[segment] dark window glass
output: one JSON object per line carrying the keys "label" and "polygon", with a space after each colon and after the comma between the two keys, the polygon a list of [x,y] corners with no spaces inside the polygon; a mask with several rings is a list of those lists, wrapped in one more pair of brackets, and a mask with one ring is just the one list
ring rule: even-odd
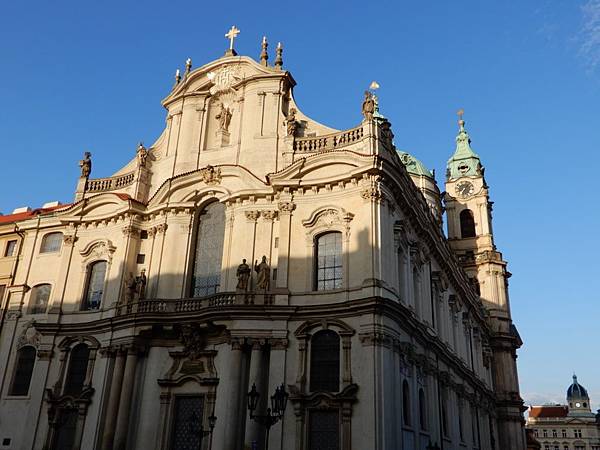
{"label": "dark window glass", "polygon": [[53,448],[57,450],[72,450],[74,447],[75,434],[77,425],[78,413],[77,409],[64,409],[58,412],[59,416],[57,434],[55,444]]}
{"label": "dark window glass", "polygon": [[203,397],[199,396],[182,396],[175,398],[173,427],[172,425],[170,449],[176,450],[197,450],[201,448],[202,438],[203,402]]}
{"label": "dark window glass", "polygon": [[84,305],[84,309],[87,310],[99,309],[101,304],[102,299],[107,267],[107,261],[97,261],[90,266],[88,277],[86,293],[86,297]]}
{"label": "dark window glass", "polygon": [[464,238],[470,238],[476,236],[475,225],[473,214],[471,210],[467,209],[461,211],[460,215],[461,237]]}
{"label": "dark window glass", "polygon": [[6,290],[6,285],[0,285],[0,302],[2,302],[4,296],[5,288]]}
{"label": "dark window glass", "polygon": [[404,425],[409,426],[411,425],[411,410],[410,389],[408,383],[405,379],[403,382],[402,394],[403,392],[403,421]]}
{"label": "dark window glass", "polygon": [[342,287],[343,270],[342,255],[342,234],[339,232],[332,232],[321,235],[317,238],[316,265],[317,274],[316,272],[317,290],[324,290],[337,289]]}
{"label": "dark window glass", "polygon": [[419,391],[419,412],[420,426],[422,430],[427,430],[427,408],[425,394],[424,389],[420,388]]}
{"label": "dark window glass", "polygon": [[7,242],[7,243],[4,256],[8,257],[13,256],[14,256],[16,248],[17,242],[16,240],[11,240]]}
{"label": "dark window glass", "polygon": [[339,392],[340,359],[340,338],[336,332],[329,330],[321,330],[312,337],[310,350],[311,354],[310,379],[310,390],[314,392],[320,391]]}
{"label": "dark window glass", "polygon": [[10,391],[10,395],[17,396],[26,396],[28,393],[34,367],[36,354],[36,349],[31,346],[25,346],[18,350],[17,357],[16,366]]}
{"label": "dark window glass", "polygon": [[444,391],[442,394],[441,406],[442,416],[442,432],[443,436],[448,436],[448,424],[447,405],[446,394]]}
{"label": "dark window glass", "polygon": [[36,314],[45,313],[47,308],[51,290],[51,284],[42,284],[34,287],[32,290],[30,298],[30,314]]}
{"label": "dark window glass", "polygon": [[40,249],[40,253],[47,253],[56,252],[60,251],[62,244],[63,238],[63,234],[59,232],[54,232],[56,233],[51,233],[47,234],[43,237]]}
{"label": "dark window glass", "polygon": [[223,203],[215,202],[210,204],[204,209],[199,218],[196,230],[195,252],[192,279],[192,284],[191,295],[194,297],[201,297],[213,294],[218,292],[220,286],[221,266],[222,262],[225,227],[225,207]]}
{"label": "dark window glass", "polygon": [[311,450],[340,450],[340,435],[339,414],[339,410],[312,410],[309,414],[309,444],[308,448]]}
{"label": "dark window glass", "polygon": [[83,344],[77,344],[71,351],[68,370],[66,378],[64,392],[65,394],[74,395],[81,393],[86,379],[88,362],[89,360],[89,349],[87,345]]}

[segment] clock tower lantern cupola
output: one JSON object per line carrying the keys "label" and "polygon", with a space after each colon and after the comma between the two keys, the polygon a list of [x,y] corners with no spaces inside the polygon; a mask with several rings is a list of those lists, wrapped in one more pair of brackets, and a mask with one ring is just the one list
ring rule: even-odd
{"label": "clock tower lantern cupola", "polygon": [[497,424],[501,440],[499,448],[525,449],[525,440],[522,431],[524,406],[519,391],[516,363],[516,351],[522,344],[519,334],[511,319],[508,291],[508,279],[511,275],[506,269],[506,263],[494,243],[492,224],[492,203],[489,198],[489,189],[484,176],[484,168],[479,157],[471,147],[471,139],[465,128],[462,109],[459,113],[459,130],[454,153],[447,163],[445,192],[443,196],[447,215],[448,241],[462,266],[488,315],[488,322],[492,332],[489,344],[493,353],[492,368],[494,388],[497,394],[498,413]]}

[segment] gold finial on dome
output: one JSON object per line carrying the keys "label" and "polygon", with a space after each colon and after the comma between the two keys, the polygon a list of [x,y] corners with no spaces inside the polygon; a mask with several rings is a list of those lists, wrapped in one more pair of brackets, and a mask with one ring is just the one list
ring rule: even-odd
{"label": "gold finial on dome", "polygon": [[281,42],[278,42],[276,50],[276,57],[274,63],[275,68],[281,70],[283,65],[283,61],[282,57],[283,49]]}
{"label": "gold finial on dome", "polygon": [[465,130],[464,129],[465,122],[463,118],[464,114],[464,108],[463,110],[462,108],[457,111],[457,114],[459,118],[458,123],[461,131]]}

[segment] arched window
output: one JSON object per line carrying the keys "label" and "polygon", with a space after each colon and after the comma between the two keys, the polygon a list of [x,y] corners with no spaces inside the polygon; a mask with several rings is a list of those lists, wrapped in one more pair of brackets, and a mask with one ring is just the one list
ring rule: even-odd
{"label": "arched window", "polygon": [[107,267],[107,261],[96,261],[89,266],[85,298],[83,308],[85,310],[90,310],[99,309],[101,304],[105,282]]}
{"label": "arched window", "polygon": [[60,232],[52,232],[54,233],[49,233],[44,236],[41,243],[40,249],[40,253],[49,253],[56,252],[60,251],[62,244],[63,238],[63,234]]}
{"label": "arched window", "polygon": [[340,364],[340,339],[338,334],[331,330],[321,330],[314,334],[311,341],[310,382],[310,390],[314,392],[318,391],[339,392]]}
{"label": "arched window", "polygon": [[214,202],[206,206],[197,219],[194,247],[194,254],[190,295],[194,297],[201,297],[217,293],[220,287],[221,269],[225,229],[225,205],[219,202]]}
{"label": "arched window", "polygon": [[71,349],[68,369],[65,381],[64,393],[70,395],[77,395],[82,391],[86,378],[89,359],[90,351],[87,345],[82,343],[75,346]]}
{"label": "arched window", "polygon": [[41,284],[33,287],[30,296],[30,314],[40,314],[46,312],[51,291],[51,284]]}
{"label": "arched window", "polygon": [[420,426],[421,430],[427,430],[427,407],[425,393],[423,388],[419,388],[419,416]]}
{"label": "arched window", "polygon": [[410,390],[408,382],[404,379],[403,384],[402,390],[403,406],[402,404],[403,410],[403,422],[405,426],[411,426],[411,407]]}
{"label": "arched window", "polygon": [[473,213],[470,209],[464,209],[460,214],[460,218],[461,238],[467,238],[476,237],[475,224]]}
{"label": "arched window", "polygon": [[318,236],[316,240],[316,290],[325,290],[338,289],[342,287],[343,270],[342,255],[342,232],[330,232]]}
{"label": "arched window", "polygon": [[28,393],[31,380],[35,363],[36,349],[31,346],[26,346],[18,349],[17,356],[16,365],[10,390],[10,395],[17,396],[26,396]]}

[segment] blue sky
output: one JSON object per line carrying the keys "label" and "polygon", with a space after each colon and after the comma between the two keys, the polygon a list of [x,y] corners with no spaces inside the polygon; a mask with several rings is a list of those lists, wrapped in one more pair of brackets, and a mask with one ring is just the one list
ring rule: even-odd
{"label": "blue sky", "polygon": [[303,112],[335,128],[350,128],[359,122],[362,93],[372,80],[378,80],[381,110],[392,122],[397,146],[416,155],[437,172],[442,185],[445,163],[455,147],[456,110],[463,107],[474,149],[481,155],[494,202],[495,241],[509,263],[513,317],[525,342],[518,358],[522,393],[527,402],[562,401],[573,370],[591,393],[594,405],[600,405],[600,363],[596,345],[600,304],[597,290],[600,216],[596,196],[596,178],[600,155],[600,0],[445,1],[315,2],[90,2],[4,2],[0,16],[0,145],[3,171],[0,180],[0,211],[6,214],[20,206],[38,207],[49,200],[71,201],[79,172],[77,163],[86,149],[93,153],[94,177],[108,176],[133,156],[138,140],[150,145],[164,128],[165,113],[159,102],[171,89],[174,71],[190,56],[197,67],[222,55],[228,44],[223,35],[233,23],[242,31],[236,43],[237,52],[258,58],[262,34],[268,35],[272,59],[276,41],[284,42],[284,65],[299,82],[294,94]]}

